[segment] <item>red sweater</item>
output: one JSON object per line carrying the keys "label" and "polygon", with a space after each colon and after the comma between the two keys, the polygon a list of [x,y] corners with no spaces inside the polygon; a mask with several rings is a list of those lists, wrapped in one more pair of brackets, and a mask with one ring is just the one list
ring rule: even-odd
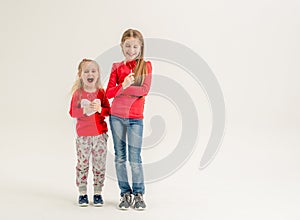
{"label": "red sweater", "polygon": [[[108,131],[107,125],[105,121],[105,116],[108,116],[110,112],[110,105],[105,93],[104,89],[97,90],[96,92],[92,93],[87,92],[82,89],[75,91],[72,97],[70,108],[69,112],[72,117],[77,119],[76,127],[77,135],[80,136],[96,136],[100,134],[104,133]],[[83,114],[83,109],[81,106],[81,99],[86,99],[92,102],[95,99],[100,99],[102,109],[101,114],[97,112],[89,116]],[[80,94],[81,91],[81,96]]]}
{"label": "red sweater", "polygon": [[115,63],[112,65],[112,69],[106,92],[107,98],[114,98],[111,108],[111,115],[117,116],[119,117],[126,118],[143,119],[144,106],[145,100],[145,96],[149,93],[152,77],[152,67],[151,62],[147,61],[146,63],[147,69],[147,73],[144,81],[141,86],[131,86],[123,90],[122,85],[125,78],[129,73],[133,72],[136,65],[136,61],[134,60],[125,63],[123,62]]}

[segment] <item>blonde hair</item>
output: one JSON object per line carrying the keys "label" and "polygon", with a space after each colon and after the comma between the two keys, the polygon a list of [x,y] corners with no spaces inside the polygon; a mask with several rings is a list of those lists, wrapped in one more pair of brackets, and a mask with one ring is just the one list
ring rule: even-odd
{"label": "blonde hair", "polygon": [[132,37],[137,39],[140,41],[141,45],[141,49],[140,54],[136,59],[136,66],[134,70],[135,76],[135,81],[133,85],[137,86],[141,86],[143,84],[145,77],[145,76],[147,73],[147,68],[146,63],[144,60],[144,40],[142,34],[137,30],[131,29],[127,29],[123,34],[121,40],[121,44],[122,44],[128,39]]}
{"label": "blonde hair", "polygon": [[74,92],[83,88],[83,83],[81,78],[83,67],[83,65],[89,62],[90,62],[94,63],[97,67],[97,68],[99,75],[99,76],[96,82],[96,87],[97,89],[101,89],[103,88],[101,83],[100,76],[100,68],[97,62],[93,60],[89,59],[83,59],[79,64],[78,68],[77,77],[77,78],[72,87],[71,91],[72,95]]}

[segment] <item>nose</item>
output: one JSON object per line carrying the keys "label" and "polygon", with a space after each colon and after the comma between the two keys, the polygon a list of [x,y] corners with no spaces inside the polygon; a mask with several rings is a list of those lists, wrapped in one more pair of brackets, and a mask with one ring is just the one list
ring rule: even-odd
{"label": "nose", "polygon": [[134,48],[131,47],[129,50],[129,51],[132,55],[134,52]]}

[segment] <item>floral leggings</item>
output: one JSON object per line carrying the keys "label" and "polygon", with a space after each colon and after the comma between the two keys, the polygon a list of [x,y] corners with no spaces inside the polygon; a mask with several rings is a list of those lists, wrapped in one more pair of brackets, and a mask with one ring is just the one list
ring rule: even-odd
{"label": "floral leggings", "polygon": [[104,133],[97,136],[81,136],[77,137],[76,142],[77,155],[76,178],[76,184],[79,189],[79,193],[86,193],[87,189],[87,183],[89,167],[89,163],[90,155],[92,154],[92,168],[94,179],[93,177],[94,185],[94,193],[101,193],[104,183],[106,167],[107,143],[108,134]]}

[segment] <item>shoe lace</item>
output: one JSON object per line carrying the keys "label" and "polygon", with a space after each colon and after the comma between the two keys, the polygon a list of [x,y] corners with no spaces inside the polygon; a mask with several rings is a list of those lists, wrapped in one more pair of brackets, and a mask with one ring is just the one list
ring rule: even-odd
{"label": "shoe lace", "polygon": [[80,196],[80,201],[87,201],[88,199],[87,195],[84,195]]}
{"label": "shoe lace", "polygon": [[120,200],[121,202],[125,202],[126,201],[130,202],[130,194],[127,193],[126,192]]}
{"label": "shoe lace", "polygon": [[135,202],[144,202],[143,199],[142,195],[141,194],[137,194],[137,196],[136,194],[134,198]]}

